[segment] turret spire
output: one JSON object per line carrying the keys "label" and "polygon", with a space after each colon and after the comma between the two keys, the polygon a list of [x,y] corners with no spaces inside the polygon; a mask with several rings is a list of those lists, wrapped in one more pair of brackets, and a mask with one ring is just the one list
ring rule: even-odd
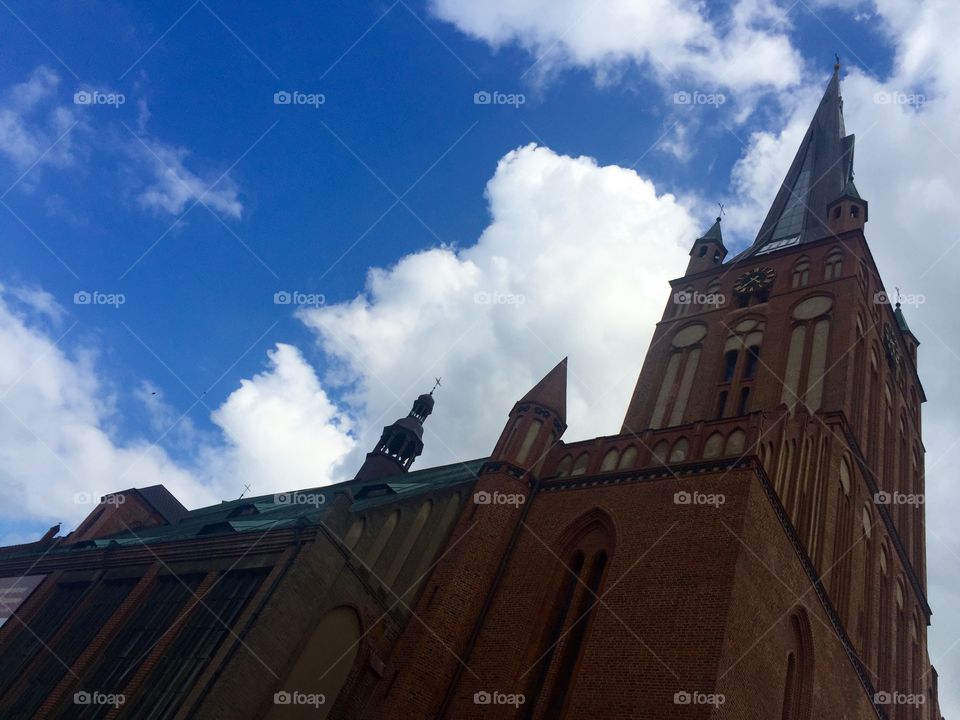
{"label": "turret spire", "polygon": [[422,438],[423,432],[423,424],[432,412],[435,403],[433,392],[439,385],[439,377],[432,390],[417,397],[408,415],[385,427],[378,442],[373,451],[367,454],[365,462],[356,475],[355,480],[371,480],[407,472],[414,461],[422,452],[424,446]]}

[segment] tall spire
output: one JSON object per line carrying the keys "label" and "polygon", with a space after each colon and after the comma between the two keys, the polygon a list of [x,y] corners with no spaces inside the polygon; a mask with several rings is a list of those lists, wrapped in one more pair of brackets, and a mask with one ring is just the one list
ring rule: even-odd
{"label": "tall spire", "polygon": [[785,178],[749,253],[756,254],[818,239],[830,233],[825,225],[827,205],[840,196],[852,181],[853,173],[854,135],[846,135],[843,116],[843,105],[840,93],[840,61],[834,65],[834,72]]}

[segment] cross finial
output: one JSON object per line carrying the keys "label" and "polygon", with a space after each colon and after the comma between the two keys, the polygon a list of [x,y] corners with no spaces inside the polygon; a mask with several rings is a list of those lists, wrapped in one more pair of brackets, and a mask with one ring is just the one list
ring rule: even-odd
{"label": "cross finial", "polygon": [[840,66],[840,57],[838,53],[835,53],[835,63],[834,68],[835,70],[839,70]]}
{"label": "cross finial", "polygon": [[[724,203],[717,202],[721,216],[725,215]],[[720,218],[718,216],[718,222]]]}
{"label": "cross finial", "polygon": [[435,384],[431,390],[429,394],[432,395],[436,388],[440,386],[441,384],[441,379],[442,378],[439,377],[435,378]]}
{"label": "cross finial", "polygon": [[242,499],[247,492],[251,491],[251,488],[249,484],[244,484],[244,490],[241,494],[240,498],[237,499]]}

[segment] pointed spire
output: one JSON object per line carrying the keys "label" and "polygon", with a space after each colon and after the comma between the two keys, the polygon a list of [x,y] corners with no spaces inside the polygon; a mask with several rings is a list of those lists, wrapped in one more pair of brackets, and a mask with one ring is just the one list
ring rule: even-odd
{"label": "pointed spire", "polygon": [[721,228],[721,217],[718,216],[713,224],[697,241],[701,241],[705,240],[717,242],[722,246],[723,242]]}
{"label": "pointed spire", "polygon": [[898,299],[895,305],[894,315],[900,330],[907,333],[912,333],[907,323],[901,308],[901,304]]}
{"label": "pointed spire", "polygon": [[520,403],[536,403],[554,412],[561,421],[565,423],[566,407],[567,369],[567,357],[561,361],[529,391],[521,398]]}
{"label": "pointed spire", "polygon": [[853,165],[854,136],[845,133],[840,85],[840,65],[837,61],[829,83],[793,161],[751,249],[750,254],[759,252],[769,245],[773,249],[819,239],[828,233],[825,221],[827,205],[840,196],[853,180]]}

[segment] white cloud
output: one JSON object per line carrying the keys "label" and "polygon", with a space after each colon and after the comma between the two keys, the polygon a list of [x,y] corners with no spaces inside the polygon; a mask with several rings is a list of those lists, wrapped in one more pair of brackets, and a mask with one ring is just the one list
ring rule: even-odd
{"label": "white cloud", "polygon": [[[125,122],[135,124],[141,135],[135,138],[109,114],[121,112],[112,106],[104,113],[105,106],[74,104],[74,91],[63,87],[60,75],[47,66],[38,66],[25,81],[9,86],[0,98],[0,156],[5,156],[19,173],[38,165],[48,165],[62,169],[77,166],[77,158],[89,156],[94,150],[99,157],[122,160],[123,180],[129,183],[138,204],[146,210],[163,214],[178,215],[198,200],[223,217],[240,220],[244,208],[237,185],[229,175],[214,170],[203,172],[188,167],[189,149],[168,143],[144,133],[150,114],[146,100],[138,98],[135,104],[136,119]],[[55,196],[47,202],[47,212],[70,219],[74,224],[82,224],[81,218],[62,207]],[[20,188],[31,191],[37,179],[35,170],[18,180]],[[85,86],[77,89],[90,93],[92,88]],[[112,91],[97,88],[96,92],[107,94]]]}
{"label": "white cloud", "polygon": [[141,138],[140,142],[132,139],[129,145],[130,153],[148,167],[151,177],[146,186],[137,191],[137,199],[140,205],[146,209],[177,216],[198,200],[221,215],[237,220],[241,218],[243,207],[236,184],[229,176],[218,176],[211,173],[203,178],[185,166],[190,152],[185,148],[166,144],[159,141]]}
{"label": "white cloud", "polygon": [[14,85],[7,89],[0,101],[0,154],[5,155],[19,170],[24,170],[36,163],[41,162],[58,167],[70,166],[76,159],[76,144],[71,135],[79,128],[68,131],[78,119],[72,106],[57,104],[60,77],[47,66],[38,66],[25,81]]}
{"label": "white cloud", "polygon": [[[65,532],[76,525],[91,508],[74,500],[79,492],[93,497],[134,486],[163,484],[190,508],[240,495],[246,482],[259,494],[329,483],[338,463],[352,446],[349,424],[325,394],[312,370],[296,349],[282,344],[270,353],[268,369],[241,384],[212,415],[224,432],[219,438],[196,434],[191,424],[167,407],[155,386],[145,382],[133,395],[146,404],[155,437],[165,439],[156,445],[144,436],[120,442],[109,429],[121,423],[116,407],[117,390],[102,379],[97,354],[84,349],[69,355],[43,326],[40,315],[51,315],[50,297],[41,291],[0,288],[0,409],[0,492],[4,499],[0,512],[13,522],[34,518],[48,525],[63,520]],[[178,463],[162,448],[175,445],[190,456]]]}
{"label": "white cloud", "polygon": [[345,478],[337,475],[342,461],[355,444],[350,434],[350,421],[330,400],[311,367],[295,347],[279,343],[269,354],[270,365],[267,371],[245,380],[212,415],[212,420],[223,432],[227,444],[207,454],[203,470],[213,484],[233,483],[229,489],[238,495],[244,483],[254,484],[256,493],[326,485]]}
{"label": "white cloud", "polygon": [[571,158],[531,144],[506,154],[486,189],[492,220],[476,244],[466,248],[437,248],[406,256],[391,268],[371,270],[366,291],[351,302],[303,312],[301,317],[317,332],[324,350],[346,366],[333,378],[360,378],[352,389],[352,401],[364,417],[360,450],[367,450],[383,426],[406,413],[414,396],[430,388],[435,376],[443,376],[434,414],[426,424],[424,466],[483,456],[491,450],[512,404],[563,356],[570,355],[569,439],[618,432],[641,361],[668,292],[666,278],[683,273],[689,245],[702,229],[676,200],[630,170],[614,166],[600,167],[590,157]]}
{"label": "white cloud", "polygon": [[434,14],[467,34],[496,48],[514,43],[529,51],[543,73],[572,65],[591,68],[601,80],[609,79],[631,63],[642,64],[648,73],[674,83],[678,77],[691,77],[724,88],[786,87],[799,81],[801,61],[785,32],[789,26],[781,8],[769,0],[740,0],[727,12],[694,0],[613,0],[601,4],[587,0],[554,0],[546,4],[538,0],[431,0]]}

